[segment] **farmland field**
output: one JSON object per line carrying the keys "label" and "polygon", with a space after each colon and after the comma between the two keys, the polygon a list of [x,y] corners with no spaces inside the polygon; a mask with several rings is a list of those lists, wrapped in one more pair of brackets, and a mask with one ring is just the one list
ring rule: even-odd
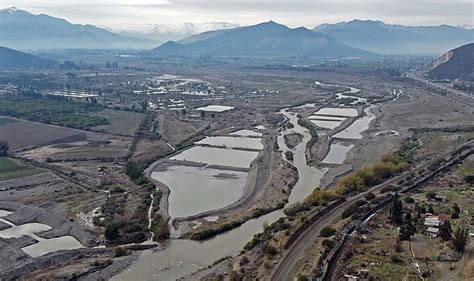
{"label": "farmland field", "polygon": [[1,117],[0,118],[0,126],[9,124],[14,123],[19,121],[16,120],[7,118]]}
{"label": "farmland field", "polygon": [[144,118],[144,114],[142,113],[127,111],[122,111],[107,109],[97,113],[97,116],[107,119],[109,124],[93,127],[93,129],[113,134],[118,134],[122,135],[133,136],[136,130]]}
{"label": "farmland field", "polygon": [[0,161],[0,181],[8,180],[12,179],[26,177],[42,173],[45,171],[27,166],[19,163],[15,160],[1,156]]}
{"label": "farmland field", "polygon": [[77,130],[61,127],[42,124],[26,121],[20,121],[15,123],[12,123],[0,126],[0,139],[4,140],[8,142],[11,150],[16,150],[24,148],[48,144],[51,144],[52,142],[66,138],[74,138],[75,135],[77,141],[82,139],[83,132]]}

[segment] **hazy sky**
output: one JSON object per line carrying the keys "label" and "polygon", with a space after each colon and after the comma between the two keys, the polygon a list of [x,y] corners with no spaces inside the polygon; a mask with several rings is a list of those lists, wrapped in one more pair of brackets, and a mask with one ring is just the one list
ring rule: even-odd
{"label": "hazy sky", "polygon": [[312,26],[326,22],[332,23],[356,18],[361,19],[376,19],[391,23],[414,25],[436,25],[444,23],[455,25],[467,24],[473,26],[474,5],[472,0],[258,0],[128,0],[0,0],[0,8],[16,7],[35,13],[44,13],[54,16],[64,18],[74,23],[88,23],[103,26],[118,26],[150,24],[164,24],[188,22],[203,22],[222,21],[243,24],[251,24],[271,20],[292,26]]}

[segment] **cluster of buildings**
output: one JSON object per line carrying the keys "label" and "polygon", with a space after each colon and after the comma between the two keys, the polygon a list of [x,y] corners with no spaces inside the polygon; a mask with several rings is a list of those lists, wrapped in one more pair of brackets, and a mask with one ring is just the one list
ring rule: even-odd
{"label": "cluster of buildings", "polygon": [[449,220],[450,217],[446,214],[442,214],[435,216],[427,214],[424,221],[424,225],[427,227],[426,234],[428,237],[435,238],[438,236],[440,226],[442,226],[445,222]]}

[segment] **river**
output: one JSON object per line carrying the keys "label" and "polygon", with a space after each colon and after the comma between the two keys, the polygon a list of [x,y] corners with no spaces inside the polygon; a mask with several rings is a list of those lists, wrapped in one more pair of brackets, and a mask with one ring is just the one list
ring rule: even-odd
{"label": "river", "polygon": [[[200,242],[180,239],[170,239],[162,244],[163,249],[148,250],[143,252],[137,261],[124,271],[110,279],[112,280],[172,280],[183,277],[211,264],[215,261],[224,257],[237,254],[243,248],[246,243],[252,239],[253,235],[263,231],[263,223],[271,223],[285,215],[281,209],[255,219],[249,220],[241,226],[205,241]],[[306,156],[306,146],[311,137],[308,130],[298,124],[297,114],[289,111],[289,108],[279,111],[293,124],[293,128],[282,131],[277,141],[284,158],[286,150],[291,150],[294,154],[294,160],[293,164],[298,170],[299,179],[293,188],[289,197],[289,204],[304,200],[319,184],[322,177],[327,172],[327,168],[318,169],[307,165]],[[284,140],[284,135],[293,132],[300,133],[303,137],[302,141],[292,150],[287,147]],[[356,91],[352,87],[350,91]]]}

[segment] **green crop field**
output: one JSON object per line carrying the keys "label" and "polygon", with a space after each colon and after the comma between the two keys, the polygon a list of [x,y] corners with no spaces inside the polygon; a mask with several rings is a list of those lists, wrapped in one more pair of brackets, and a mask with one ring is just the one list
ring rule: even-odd
{"label": "green crop field", "polygon": [[43,170],[24,165],[15,160],[5,157],[0,157],[0,181],[8,180],[30,176],[45,172]]}

